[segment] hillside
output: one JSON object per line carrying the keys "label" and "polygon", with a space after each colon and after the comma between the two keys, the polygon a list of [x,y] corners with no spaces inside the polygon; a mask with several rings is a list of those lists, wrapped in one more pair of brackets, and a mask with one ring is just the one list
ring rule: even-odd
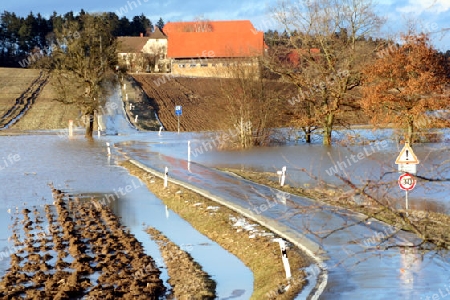
{"label": "hillside", "polygon": [[[161,122],[166,130],[171,131],[176,131],[178,121],[174,111],[176,105],[182,105],[182,115],[180,118],[180,131],[191,131],[214,130],[220,128],[220,121],[224,116],[221,108],[224,100],[220,92],[219,80],[212,78],[184,78],[180,77],[174,78],[158,75],[142,74],[134,74],[133,77],[143,89],[149,99],[149,105],[155,109]],[[157,81],[164,78],[165,82]]]}
{"label": "hillside", "polygon": [[[226,106],[229,105],[228,95],[224,94],[223,90],[221,86],[234,79],[203,78],[181,77],[170,77],[161,75],[147,74],[132,74],[133,78],[137,81],[149,98],[149,106],[155,109],[161,122],[167,131],[177,131],[177,118],[174,111],[176,105],[182,105],[182,115],[180,118],[180,130],[185,131],[203,131],[210,130],[227,129],[229,125],[228,122]],[[266,82],[266,88],[283,94],[284,97],[293,94],[295,90],[279,82],[271,81]],[[279,111],[283,111],[286,116],[289,112],[285,104],[280,102],[278,107],[272,107]],[[283,121],[288,119],[280,115],[279,122],[279,126],[284,126]],[[255,107],[256,110],[260,108]]]}
{"label": "hillside", "polygon": [[[130,119],[134,123],[135,114],[140,116],[136,126],[141,130],[158,130],[160,124],[154,119],[156,114],[166,130],[176,131],[178,121],[174,111],[175,105],[182,105],[183,113],[180,119],[180,131],[202,131],[224,129],[230,128],[228,114],[226,106],[230,104],[220,85],[231,79],[178,77],[150,74],[134,74],[128,77],[132,89],[127,91],[130,97],[128,101],[124,98]],[[54,78],[43,71],[35,69],[13,68],[0,68],[0,127],[3,134],[28,130],[62,129],[68,127],[68,121],[72,119],[76,125],[80,114],[79,109],[73,105],[66,105],[54,100],[54,92],[52,84]],[[278,111],[277,126],[288,126],[292,115],[293,107],[284,101],[280,101],[277,107],[272,107]],[[295,96],[295,89],[279,82],[273,81],[267,81],[266,88],[279,94],[280,98],[289,99]],[[366,117],[360,113],[348,112],[346,116],[346,124],[367,124]],[[19,115],[24,115],[16,122],[8,123]],[[129,104],[133,104],[133,111],[129,110]]]}
{"label": "hillside", "polygon": [[[79,114],[79,109],[72,105],[65,105],[57,101],[53,100],[53,88],[51,83],[53,79],[44,71],[35,69],[13,68],[0,68],[0,111],[1,119],[0,124],[2,129],[6,126],[5,132],[13,131],[67,128],[69,119],[76,120]],[[11,120],[22,114],[24,115],[16,122],[11,124]]]}

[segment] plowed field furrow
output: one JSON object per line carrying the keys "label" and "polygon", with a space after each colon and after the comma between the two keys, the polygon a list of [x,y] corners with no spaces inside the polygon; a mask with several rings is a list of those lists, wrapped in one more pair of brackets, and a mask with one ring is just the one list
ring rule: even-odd
{"label": "plowed field furrow", "polygon": [[31,107],[44,86],[47,82],[49,76],[47,72],[43,71],[40,71],[39,75],[23,93],[16,99],[15,103],[0,119],[0,129],[4,129],[9,127],[17,122]]}
{"label": "plowed field furrow", "polygon": [[[226,99],[217,92],[220,88],[218,80],[214,79],[204,78],[200,79],[196,78],[178,78],[166,77],[166,82],[158,85],[154,82],[159,78],[157,75],[133,75],[134,79],[140,84],[152,103],[156,110],[159,118],[166,130],[173,131],[177,131],[178,121],[174,111],[176,105],[181,105],[183,109],[183,113],[180,119],[180,130],[185,131],[192,131],[215,130],[220,128],[219,124],[223,118],[223,111],[220,107]],[[211,95],[210,90],[216,91]]]}

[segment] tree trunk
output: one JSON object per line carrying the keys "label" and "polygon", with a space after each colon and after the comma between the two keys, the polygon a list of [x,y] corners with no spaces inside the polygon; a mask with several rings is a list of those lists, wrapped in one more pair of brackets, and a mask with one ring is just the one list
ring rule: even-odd
{"label": "tree trunk", "polygon": [[312,131],[311,127],[307,126],[308,127],[302,127],[303,130],[305,134],[305,142],[309,144],[310,142],[311,144],[311,137]]}
{"label": "tree trunk", "polygon": [[92,139],[93,137],[93,133],[94,117],[93,119],[92,115],[87,115],[88,117],[88,121],[86,123],[85,137],[89,139]]}
{"label": "tree trunk", "polygon": [[330,113],[326,115],[324,124],[323,141],[323,145],[331,145],[331,139],[332,131],[334,120],[334,114],[332,113]]}
{"label": "tree trunk", "polygon": [[409,141],[410,145],[414,143],[413,134],[414,136],[414,121],[411,117],[408,121],[407,128],[407,140]]}

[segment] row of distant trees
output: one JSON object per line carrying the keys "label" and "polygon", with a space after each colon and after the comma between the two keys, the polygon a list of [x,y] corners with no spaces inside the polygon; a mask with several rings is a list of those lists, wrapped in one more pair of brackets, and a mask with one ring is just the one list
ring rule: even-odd
{"label": "row of distant trees", "polygon": [[[85,16],[89,14],[82,10],[76,15],[71,11],[64,14],[57,14],[55,11],[50,17],[46,18],[39,13],[35,15],[31,11],[28,16],[24,17],[17,15],[13,12],[4,11],[0,16],[0,65],[18,67],[18,61],[31,53],[37,49],[49,49],[55,44],[61,42],[57,40],[55,31],[61,31],[66,24],[74,22],[83,22]],[[148,35],[155,26],[162,28],[165,24],[161,17],[155,24],[143,14],[135,16],[130,20],[125,16],[120,17],[114,12],[104,13],[104,25],[112,36],[138,36],[142,33]]]}

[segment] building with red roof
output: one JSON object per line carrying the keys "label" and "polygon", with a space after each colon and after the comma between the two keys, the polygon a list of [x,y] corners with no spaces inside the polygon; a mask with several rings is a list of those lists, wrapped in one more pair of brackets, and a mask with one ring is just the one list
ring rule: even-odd
{"label": "building with red roof", "polygon": [[205,21],[183,22],[170,22],[165,25],[163,30],[168,39],[167,58],[171,59],[171,72],[178,75],[197,76],[216,76],[231,77],[224,71],[228,66],[238,61],[246,61],[246,65],[254,65],[259,57],[263,56],[267,47],[264,42],[264,33],[255,29],[250,20],[240,20],[238,21]]}

